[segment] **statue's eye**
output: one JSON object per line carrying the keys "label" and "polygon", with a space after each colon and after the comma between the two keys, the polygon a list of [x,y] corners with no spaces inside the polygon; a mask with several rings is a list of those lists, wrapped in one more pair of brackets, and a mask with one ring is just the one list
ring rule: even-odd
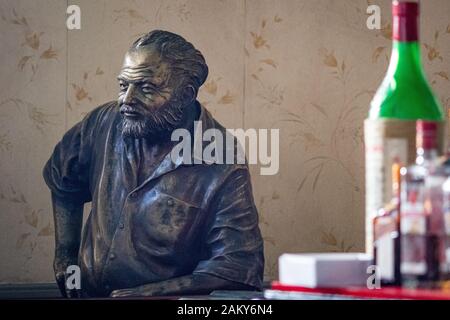
{"label": "statue's eye", "polygon": [[128,84],[124,82],[119,82],[119,87],[121,91],[126,91],[128,87]]}
{"label": "statue's eye", "polygon": [[154,92],[154,88],[151,85],[147,84],[143,84],[141,88],[143,93],[150,93]]}

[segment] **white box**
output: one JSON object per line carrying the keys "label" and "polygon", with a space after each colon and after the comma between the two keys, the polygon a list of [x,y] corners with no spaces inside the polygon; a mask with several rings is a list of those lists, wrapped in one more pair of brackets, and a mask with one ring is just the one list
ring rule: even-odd
{"label": "white box", "polygon": [[373,264],[371,255],[359,253],[313,253],[309,254],[284,254],[279,257],[279,280],[281,284],[314,288],[319,287],[333,287],[366,286],[367,280],[372,274],[367,272],[368,267]]}

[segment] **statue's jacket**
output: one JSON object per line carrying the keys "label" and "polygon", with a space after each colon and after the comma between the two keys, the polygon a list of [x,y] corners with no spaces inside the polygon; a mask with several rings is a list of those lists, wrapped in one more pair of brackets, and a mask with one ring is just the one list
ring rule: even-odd
{"label": "statue's jacket", "polygon": [[[122,119],[117,102],[110,102],[93,110],[80,122],[70,129],[56,146],[44,169],[44,179],[55,196],[75,205],[92,202],[91,211],[83,228],[79,257],[83,291],[107,294],[116,289],[128,288],[194,273],[204,273],[261,289],[264,265],[263,242],[258,225],[258,215],[253,198],[249,172],[247,164],[218,164],[198,163],[186,164],[182,157],[172,159],[170,151],[140,185],[130,185],[128,177],[134,174],[130,159],[135,144],[127,142],[120,129]],[[226,131],[201,105],[200,118],[204,129],[215,128],[227,135]]]}

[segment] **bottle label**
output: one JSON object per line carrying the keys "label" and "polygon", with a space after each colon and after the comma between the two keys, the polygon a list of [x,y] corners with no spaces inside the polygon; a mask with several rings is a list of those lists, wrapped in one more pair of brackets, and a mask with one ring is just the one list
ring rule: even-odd
{"label": "bottle label", "polygon": [[425,180],[425,185],[424,187],[425,193],[424,197],[426,201],[425,209],[430,218],[430,223],[428,232],[434,235],[440,236],[445,233],[445,213],[443,210],[443,203],[444,197],[442,188],[445,182],[447,177],[441,173],[435,173],[427,176]]}
{"label": "bottle label", "polygon": [[379,275],[381,279],[389,281],[394,281],[394,241],[390,233],[386,233],[377,240],[376,243],[377,248],[376,253],[376,257],[377,265],[379,269]]}
{"label": "bottle label", "polygon": [[420,236],[425,236],[426,234],[426,220],[425,216],[422,211],[422,214],[413,214],[402,216],[401,225],[401,234],[415,235]]}
{"label": "bottle label", "polygon": [[425,261],[422,261],[418,262],[402,262],[401,265],[401,273],[403,274],[421,276],[426,274],[427,270],[426,262]]}
{"label": "bottle label", "polygon": [[[406,275],[423,276],[428,272],[427,263],[426,259],[427,255],[426,217],[424,214],[422,206],[421,213],[414,213],[402,215],[401,219],[401,256],[401,272]],[[415,208],[407,208],[414,212]]]}
{"label": "bottle label", "polygon": [[[409,166],[415,162],[416,154],[416,120],[384,119],[367,119],[365,122],[365,142],[366,166],[365,170],[366,176],[366,233],[366,254],[373,254],[373,232],[372,221],[378,210],[392,199],[392,184],[391,171],[392,165],[396,159],[401,162],[403,166]],[[438,149],[442,155],[444,145],[444,136],[445,122],[438,122]]]}

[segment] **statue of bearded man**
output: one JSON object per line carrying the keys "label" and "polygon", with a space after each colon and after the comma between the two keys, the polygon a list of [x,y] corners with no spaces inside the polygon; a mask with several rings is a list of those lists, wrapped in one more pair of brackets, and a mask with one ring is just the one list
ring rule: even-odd
{"label": "statue of bearded man", "polygon": [[[192,132],[195,121],[200,121],[204,130],[214,128],[226,135],[226,131],[196,99],[199,88],[207,78],[208,70],[203,55],[181,36],[157,29],[138,39],[127,52],[118,78],[120,91],[118,100],[104,104],[90,112],[84,119],[69,130],[55,148],[44,169],[44,178],[51,191],[55,225],[55,255],[54,266],[56,281],[65,297],[113,297],[206,294],[214,290],[261,290],[264,263],[263,243],[258,225],[258,215],[253,198],[249,172],[246,164],[210,164],[199,161],[186,162],[170,156],[175,143],[171,138],[172,131],[182,128]],[[71,290],[66,287],[67,269],[71,265],[79,265],[81,272],[81,290]],[[92,209],[82,231],[83,204],[92,202]]]}

